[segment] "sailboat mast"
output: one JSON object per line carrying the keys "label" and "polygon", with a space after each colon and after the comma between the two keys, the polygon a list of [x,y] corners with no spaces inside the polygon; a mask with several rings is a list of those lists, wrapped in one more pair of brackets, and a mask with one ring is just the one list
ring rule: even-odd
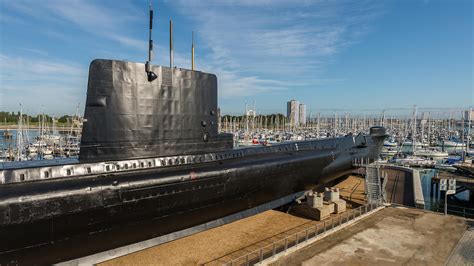
{"label": "sailboat mast", "polygon": [[19,123],[17,135],[17,158],[16,160],[20,161],[21,159],[22,152],[21,151],[23,144],[23,138],[22,133],[23,135],[22,120],[22,115],[23,117],[22,109],[22,105],[20,102],[20,110]]}
{"label": "sailboat mast", "polygon": [[428,112],[427,122],[428,126],[428,145],[431,146],[431,121],[430,112]]}
{"label": "sailboat mast", "polygon": [[412,139],[413,155],[417,154],[416,153],[416,121],[417,111],[417,107],[418,106],[414,105],[413,118]]}
{"label": "sailboat mast", "polygon": [[472,108],[473,107],[469,108],[469,112],[467,117],[468,121],[468,129],[467,136],[466,151],[469,151],[470,147],[471,130],[471,122],[472,116],[471,118],[472,112]]}
{"label": "sailboat mast", "polygon": [[320,138],[320,112],[318,112],[317,119],[317,138]]}

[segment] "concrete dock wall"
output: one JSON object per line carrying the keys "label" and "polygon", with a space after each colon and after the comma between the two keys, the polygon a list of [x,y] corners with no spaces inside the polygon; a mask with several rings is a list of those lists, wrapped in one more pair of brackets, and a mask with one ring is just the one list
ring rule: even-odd
{"label": "concrete dock wall", "polygon": [[384,165],[383,164],[382,169],[388,169],[402,171],[410,174],[412,178],[413,197],[414,204],[416,208],[424,209],[425,207],[425,203],[423,194],[422,190],[422,186],[420,176],[420,172],[417,170],[412,168],[394,165]]}

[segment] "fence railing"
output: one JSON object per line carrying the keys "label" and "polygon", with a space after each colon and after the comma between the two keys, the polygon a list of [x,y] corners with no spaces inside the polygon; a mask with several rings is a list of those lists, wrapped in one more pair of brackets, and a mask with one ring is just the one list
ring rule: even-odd
{"label": "fence railing", "polygon": [[364,205],[337,215],[322,222],[292,234],[282,239],[278,240],[246,254],[231,260],[223,264],[227,266],[242,265],[253,265],[269,258],[273,257],[279,253],[287,251],[290,248],[297,246],[333,230],[340,226],[345,224],[363,215],[368,213],[381,206],[381,203],[373,203]]}
{"label": "fence railing", "polygon": [[[452,215],[461,216],[467,218],[474,218],[474,209],[472,208],[467,208],[467,207],[448,204],[447,209],[447,213]],[[429,210],[436,212],[444,213],[444,202],[439,202],[425,201],[425,204],[429,204],[430,208],[426,208]]]}

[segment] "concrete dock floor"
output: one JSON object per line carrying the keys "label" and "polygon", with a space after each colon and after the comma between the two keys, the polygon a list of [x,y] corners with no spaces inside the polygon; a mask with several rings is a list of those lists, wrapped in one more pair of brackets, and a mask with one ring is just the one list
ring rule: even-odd
{"label": "concrete dock floor", "polygon": [[[449,259],[458,262],[474,263],[472,256],[474,250],[469,250],[474,245],[472,235],[468,229],[473,227],[473,221],[453,216],[447,216],[415,209],[400,207],[388,207],[370,216],[350,227],[342,229],[335,233],[293,253],[286,256],[273,263],[273,265],[402,265],[444,265]],[[450,257],[451,253],[456,254]]]}
{"label": "concrete dock floor", "polygon": [[474,223],[471,223],[470,228],[466,231],[461,239],[458,243],[448,259],[446,265],[474,265]]}

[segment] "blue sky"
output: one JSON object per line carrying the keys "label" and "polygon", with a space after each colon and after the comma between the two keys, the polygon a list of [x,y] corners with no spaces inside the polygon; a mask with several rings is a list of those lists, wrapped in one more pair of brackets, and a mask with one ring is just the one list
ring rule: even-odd
{"label": "blue sky", "polygon": [[[219,85],[219,104],[224,113],[242,114],[245,102],[256,105],[261,113],[285,112],[287,100],[294,98],[306,103],[309,110],[314,112],[321,109],[364,109],[409,108],[413,106],[459,108],[473,105],[473,2],[469,0],[439,1],[426,0],[374,1],[295,1],[291,0],[179,1],[155,1],[155,25],[154,29],[155,51],[154,63],[168,65],[168,19],[174,18],[175,65],[190,69],[191,30],[196,31],[196,69],[217,74]],[[81,112],[84,105],[89,61],[98,58],[109,58],[145,62],[147,46],[147,0],[100,1],[96,0],[15,0],[0,0],[0,110],[18,111],[20,101],[27,112],[38,113],[43,109],[50,114],[73,114],[79,102]]]}

